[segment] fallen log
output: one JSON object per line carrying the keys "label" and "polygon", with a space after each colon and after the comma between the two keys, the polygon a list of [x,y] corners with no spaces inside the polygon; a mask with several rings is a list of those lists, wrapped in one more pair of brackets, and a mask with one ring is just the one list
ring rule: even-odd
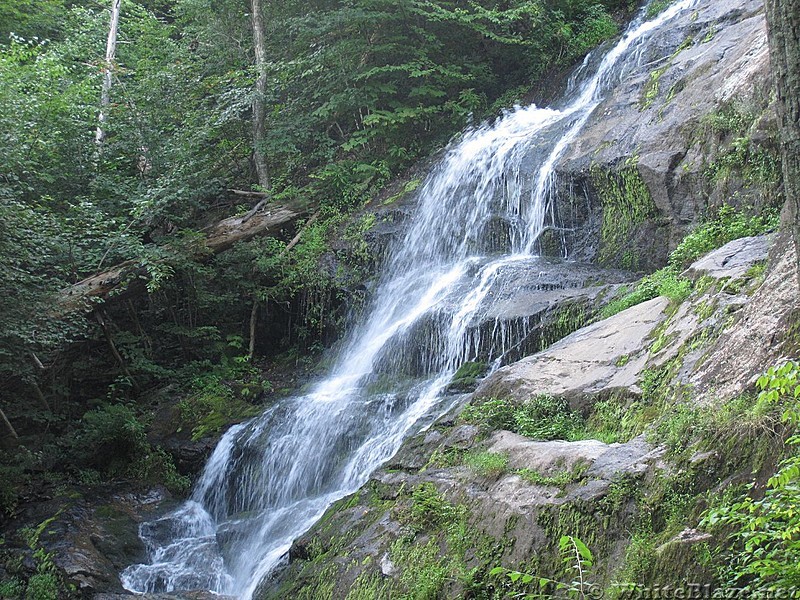
{"label": "fallen log", "polygon": [[[203,230],[203,237],[191,253],[196,260],[206,260],[230,248],[237,243],[249,240],[257,236],[280,233],[282,228],[310,212],[310,207],[298,204],[294,205],[260,205],[257,212],[250,211],[246,215],[227,218]],[[80,310],[91,310],[96,303],[125,297],[145,291],[149,276],[147,268],[135,260],[128,260],[113,266],[78,282],[61,291],[54,312],[62,315]]]}

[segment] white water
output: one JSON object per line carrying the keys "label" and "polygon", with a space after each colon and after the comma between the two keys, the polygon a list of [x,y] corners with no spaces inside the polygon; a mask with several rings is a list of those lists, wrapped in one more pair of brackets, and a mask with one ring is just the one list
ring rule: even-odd
{"label": "white water", "polygon": [[[219,443],[189,501],[167,517],[142,525],[141,535],[147,545],[150,563],[130,566],[122,574],[123,586],[134,592],[149,592],[202,589],[249,599],[265,576],[281,563],[292,541],[308,529],[332,502],[358,489],[375,469],[396,452],[405,437],[427,425],[458,399],[445,391],[459,365],[477,358],[498,362],[525,334],[497,321],[488,335],[478,330],[504,285],[513,284],[518,270],[541,268],[533,253],[537,239],[547,227],[554,227],[553,202],[554,165],[577,135],[608,90],[637,65],[648,35],[691,5],[692,0],[682,0],[649,23],[634,24],[601,61],[595,73],[574,86],[573,96],[561,110],[532,107],[511,111],[492,125],[470,130],[449,151],[422,188],[411,226],[395,247],[363,323],[354,332],[328,377],[306,395],[287,399],[250,422],[231,428]],[[490,238],[498,220],[504,223],[506,242],[502,256],[489,256]]]}

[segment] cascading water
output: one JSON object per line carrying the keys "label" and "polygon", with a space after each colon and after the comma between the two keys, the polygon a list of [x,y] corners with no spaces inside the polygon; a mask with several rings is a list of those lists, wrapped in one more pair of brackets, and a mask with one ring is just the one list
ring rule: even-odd
{"label": "cascading water", "polygon": [[[554,164],[579,132],[606,92],[637,65],[647,36],[694,2],[682,0],[648,23],[634,23],[598,65],[595,73],[572,86],[572,98],[560,110],[532,107],[511,111],[494,124],[469,131],[451,148],[423,186],[413,220],[404,238],[397,242],[363,323],[353,332],[330,376],[305,395],[283,400],[252,421],[230,428],[215,449],[189,501],[168,516],[142,525],[140,533],[148,549],[150,564],[132,565],[122,573],[123,585],[130,591],[145,592],[203,589],[250,599],[260,581],[279,565],[291,542],[309,528],[332,502],[363,485],[372,471],[397,451],[404,438],[447,410],[456,398],[444,392],[459,365],[479,357],[497,364],[516,341],[508,331],[494,331],[488,344],[477,332],[476,324],[496,312],[502,286],[511,283],[520,269],[540,269],[542,263],[533,253],[538,236],[548,227],[555,227],[552,202]],[[488,241],[498,220],[504,224],[502,255]]]}

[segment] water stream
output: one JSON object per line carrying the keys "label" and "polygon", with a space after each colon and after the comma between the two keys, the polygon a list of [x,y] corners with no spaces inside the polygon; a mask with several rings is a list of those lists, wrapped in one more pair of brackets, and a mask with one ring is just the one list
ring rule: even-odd
{"label": "water stream", "polygon": [[[448,151],[423,186],[406,235],[396,241],[362,323],[353,332],[330,373],[307,394],[282,400],[257,418],[231,428],[219,442],[189,500],[169,515],[141,526],[140,533],[149,553],[149,563],[130,566],[121,575],[124,587],[136,593],[202,589],[249,599],[263,578],[281,564],[292,541],[307,530],[334,501],[358,489],[376,468],[395,453],[405,437],[427,426],[459,399],[446,389],[459,365],[478,358],[497,365],[525,332],[510,331],[496,315],[500,288],[514,284],[520,272],[535,273],[547,267],[534,253],[538,237],[549,227],[557,227],[553,210],[554,166],[608,91],[637,66],[649,35],[691,5],[693,0],[681,0],[650,22],[635,22],[605,56],[584,67],[560,108],[517,108],[491,124],[469,130]],[[477,325],[493,317],[496,321],[488,340]],[[503,228],[502,243],[488,242],[499,221]]]}

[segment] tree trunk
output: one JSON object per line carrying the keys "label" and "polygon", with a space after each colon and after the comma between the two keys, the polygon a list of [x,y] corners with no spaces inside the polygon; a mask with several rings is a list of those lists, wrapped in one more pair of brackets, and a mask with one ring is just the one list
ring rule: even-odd
{"label": "tree trunk", "polygon": [[254,355],[256,342],[256,336],[258,317],[259,299],[254,296],[250,317],[249,326],[249,334],[248,357],[252,359]]}
{"label": "tree trunk", "polygon": [[782,219],[784,227],[792,233],[798,256],[798,265],[800,269],[800,0],[765,0],[765,5],[771,62],[777,96],[776,105],[780,135],[785,201]]}
{"label": "tree trunk", "polygon": [[0,422],[3,426],[3,434],[0,438],[0,447],[7,448],[13,448],[18,444],[19,438],[17,433],[1,408],[0,409]]}
{"label": "tree trunk", "polygon": [[[248,355],[251,359],[254,355],[256,341],[257,325],[259,302],[258,297],[254,295],[253,303],[251,311],[249,326],[249,346]],[[289,252],[294,246],[298,244],[301,239],[303,234],[319,217],[319,210],[313,215],[312,215],[295,236],[280,253],[279,256],[282,256]]]}
{"label": "tree trunk", "polygon": [[[299,204],[270,205],[253,214],[225,219],[206,229],[204,240],[194,247],[192,253],[195,260],[206,260],[230,248],[236,243],[246,241],[260,235],[280,233],[283,228],[308,212],[308,207]],[[134,294],[143,292],[146,288],[145,284],[149,276],[146,268],[142,267],[138,261],[130,260],[116,265],[89,277],[61,291],[53,312],[56,317],[80,310],[91,310],[97,300],[118,300]]]}
{"label": "tree trunk", "polygon": [[256,82],[252,108],[253,112],[253,155],[259,185],[264,191],[269,187],[269,174],[263,148],[266,137],[266,104],[267,78],[266,65],[267,59],[264,33],[265,29],[261,0],[251,0],[251,14],[257,78]]}
{"label": "tree trunk", "polygon": [[140,389],[136,380],[128,368],[126,363],[116,347],[110,330],[103,316],[99,311],[95,315],[97,321],[105,337],[112,355],[125,376],[131,384],[134,393],[138,395],[140,391]]}
{"label": "tree trunk", "polygon": [[95,140],[98,146],[102,145],[105,135],[103,127],[107,118],[106,112],[110,101],[110,93],[112,85],[113,70],[117,43],[117,35],[120,13],[121,0],[112,0],[110,24],[107,41],[103,81],[101,95],[100,110],[99,114]]}

